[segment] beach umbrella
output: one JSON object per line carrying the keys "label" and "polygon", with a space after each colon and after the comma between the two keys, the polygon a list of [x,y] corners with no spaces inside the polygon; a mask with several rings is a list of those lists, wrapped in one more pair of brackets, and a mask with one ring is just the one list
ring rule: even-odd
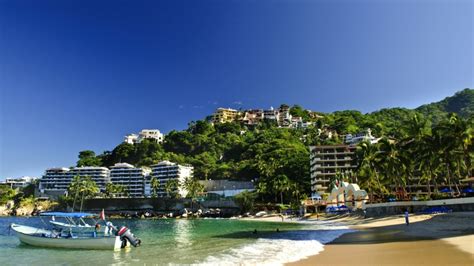
{"label": "beach umbrella", "polygon": [[444,188],[439,191],[443,193],[447,193],[451,192],[451,189],[447,188]]}
{"label": "beach umbrella", "polygon": [[461,191],[464,193],[473,193],[474,191],[473,189],[469,187],[470,188],[466,188]]}

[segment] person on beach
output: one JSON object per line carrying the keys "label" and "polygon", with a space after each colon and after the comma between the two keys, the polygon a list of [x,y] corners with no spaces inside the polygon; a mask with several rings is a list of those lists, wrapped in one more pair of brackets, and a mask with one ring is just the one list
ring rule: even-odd
{"label": "person on beach", "polygon": [[407,226],[409,226],[409,216],[408,209],[406,209],[405,212],[405,221]]}

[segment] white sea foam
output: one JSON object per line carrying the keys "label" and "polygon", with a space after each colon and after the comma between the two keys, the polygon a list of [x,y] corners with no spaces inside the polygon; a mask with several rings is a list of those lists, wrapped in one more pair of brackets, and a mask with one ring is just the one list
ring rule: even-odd
{"label": "white sea foam", "polygon": [[297,261],[319,253],[324,249],[324,244],[328,243],[343,234],[352,231],[345,226],[336,226],[328,224],[320,224],[309,227],[304,230],[293,231],[276,233],[271,236],[263,238],[259,238],[255,243],[249,244],[231,249],[222,254],[207,257],[202,263],[202,265],[281,265],[285,263]]}

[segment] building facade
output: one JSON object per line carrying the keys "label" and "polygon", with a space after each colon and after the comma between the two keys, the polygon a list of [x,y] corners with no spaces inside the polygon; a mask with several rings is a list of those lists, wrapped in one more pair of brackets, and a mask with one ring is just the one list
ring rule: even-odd
{"label": "building facade", "polygon": [[273,106],[272,108],[271,106],[270,109],[266,110],[264,110],[264,118],[265,120],[276,121],[278,122],[279,117],[279,113],[278,110],[274,110]]}
{"label": "building facade", "polygon": [[145,139],[151,139],[155,140],[159,143],[161,143],[163,140],[163,134],[157,129],[143,129],[139,132],[138,137],[138,142],[140,142]]}
{"label": "building facade", "polygon": [[25,187],[33,183],[38,178],[26,176],[22,176],[24,177],[16,178],[6,178],[4,182],[3,183],[13,189],[20,189]]}
{"label": "building facade", "polygon": [[102,192],[105,191],[106,184],[110,182],[109,169],[105,167],[95,167],[89,166],[87,167],[75,167],[70,170],[68,174],[71,176],[71,180],[76,176],[87,177],[85,176],[91,177],[91,180],[94,181]]}
{"label": "building facade", "polygon": [[71,169],[62,167],[60,168],[50,168],[45,170],[45,174],[42,176],[39,182],[39,189],[40,193],[43,193],[53,195],[62,195],[66,192],[68,187],[72,180],[72,176],[68,174]]}
{"label": "building facade", "polygon": [[254,110],[249,110],[245,111],[242,121],[244,125],[253,126],[259,124],[264,118],[264,111],[261,109],[252,109]]}
{"label": "building facade", "polygon": [[[157,191],[157,196],[162,197],[167,196],[167,193],[165,189],[166,183],[171,180],[178,180],[179,184],[182,184],[184,183],[187,178],[193,178],[193,167],[188,165],[181,165],[167,161],[163,161],[159,163],[152,166],[152,170],[151,174],[147,180],[145,184],[145,188],[146,196],[151,196],[153,190],[151,184],[151,178],[154,177],[158,179],[159,183],[159,188]],[[183,187],[182,185],[179,185],[175,193],[178,193],[181,197],[185,197],[187,195],[187,191]]]}
{"label": "building facade", "polygon": [[124,141],[126,143],[130,144],[134,144],[138,143],[138,135],[136,134],[129,134],[125,136]]}
{"label": "building facade", "polygon": [[233,197],[242,192],[247,191],[251,192],[255,190],[254,183],[250,181],[243,181],[221,180],[201,180],[198,182],[204,186],[204,190],[208,197]]}
{"label": "building facade", "polygon": [[344,142],[348,144],[349,145],[356,145],[364,141],[369,142],[372,144],[376,143],[380,140],[373,136],[372,137],[372,132],[370,128],[369,127],[366,131],[358,134],[352,135],[353,134],[348,134],[344,136]]}
{"label": "building facade", "polygon": [[330,180],[338,173],[343,173],[349,171],[354,171],[357,166],[355,158],[355,146],[345,145],[327,145],[325,146],[310,146],[310,164],[311,186],[312,192],[321,195],[329,192],[329,188]]}
{"label": "building facade", "polygon": [[164,136],[158,129],[142,129],[138,134],[134,134],[134,133],[126,135],[124,138],[124,142],[126,143],[133,144],[139,143],[145,139],[150,139],[154,140],[159,143],[163,142]]}
{"label": "building facade", "polygon": [[126,163],[118,163],[111,167],[110,168],[110,182],[117,185],[122,185],[127,193],[129,197],[135,198],[140,197],[144,197],[145,193],[145,180],[148,175],[150,171],[147,169],[141,168],[137,168],[130,164]]}
{"label": "building facade", "polygon": [[278,120],[278,125],[281,127],[290,127],[292,124],[292,117],[290,113],[290,107],[286,105],[281,105],[279,109]]}
{"label": "building facade", "polygon": [[53,195],[64,195],[72,181],[75,176],[82,176],[80,177],[89,176],[96,183],[101,191],[105,191],[105,187],[108,182],[110,182],[109,169],[105,167],[75,167],[70,169],[68,168],[50,168],[45,171],[45,175],[40,179],[39,184],[39,189],[40,193],[44,194]]}
{"label": "building facade", "polygon": [[229,108],[218,108],[213,115],[213,123],[217,124],[218,123],[222,123],[233,122],[237,120],[239,113],[237,110]]}

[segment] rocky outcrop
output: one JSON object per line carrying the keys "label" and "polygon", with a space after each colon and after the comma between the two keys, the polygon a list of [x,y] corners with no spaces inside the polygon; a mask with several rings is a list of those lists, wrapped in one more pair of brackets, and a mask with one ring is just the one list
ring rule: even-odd
{"label": "rocky outcrop", "polygon": [[12,209],[13,211],[14,203],[13,201],[8,201],[6,204],[2,205],[0,205],[0,216],[6,216],[11,215]]}

